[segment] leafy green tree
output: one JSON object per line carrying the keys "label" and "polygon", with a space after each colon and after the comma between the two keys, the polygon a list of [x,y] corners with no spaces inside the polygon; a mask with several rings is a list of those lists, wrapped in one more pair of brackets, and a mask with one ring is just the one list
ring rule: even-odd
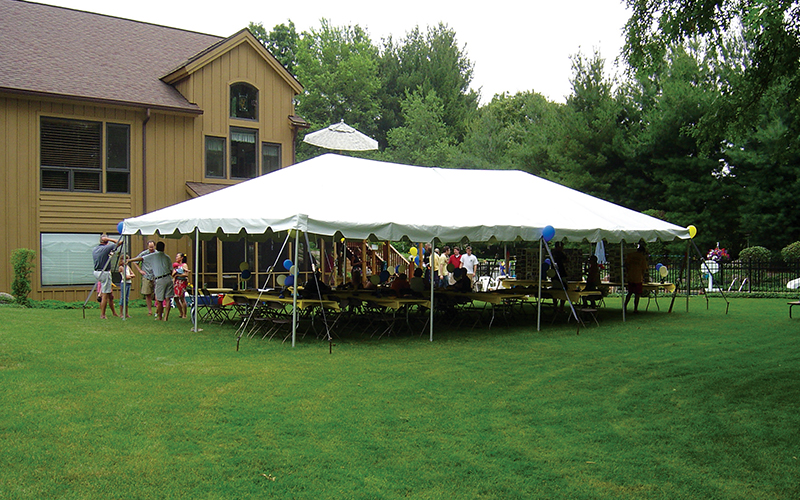
{"label": "leafy green tree", "polygon": [[[303,33],[300,40],[296,69],[298,78],[305,88],[305,92],[298,98],[297,112],[311,124],[310,132],[343,120],[363,133],[373,137],[377,134],[380,111],[377,95],[381,84],[378,75],[378,49],[373,45],[367,32],[358,25],[339,27],[332,26],[328,20],[322,18],[320,27]],[[298,144],[298,154],[299,158],[307,158],[323,152],[302,142]]]}
{"label": "leafy green tree", "polygon": [[380,61],[381,88],[379,94],[381,109],[379,140],[384,142],[389,130],[404,125],[403,103],[409,94],[420,90],[424,96],[434,92],[443,105],[443,119],[455,140],[459,142],[463,139],[467,125],[477,108],[478,94],[470,89],[474,64],[468,59],[465,51],[458,46],[455,32],[441,23],[424,33],[417,26],[397,43],[390,37],[384,40]]}
{"label": "leafy green tree", "polygon": [[[623,124],[623,106],[613,93],[614,81],[604,74],[605,61],[597,51],[590,57],[579,54],[572,57],[572,93],[568,96],[565,111],[562,115],[560,132],[552,149],[555,168],[551,178],[576,189],[638,210],[654,207],[641,205],[640,200],[649,198],[648,183],[640,182],[644,174],[639,168],[629,168],[625,161],[628,151],[626,130]],[[637,193],[636,199],[630,196],[632,192]]]}
{"label": "leafy green tree", "polygon": [[775,82],[787,79],[791,82],[791,93],[795,101],[800,97],[800,18],[796,1],[789,0],[625,0],[633,12],[625,28],[626,38],[625,57],[635,70],[641,72],[657,71],[670,47],[685,44],[688,40],[700,38],[709,49],[728,46],[731,37],[740,33],[747,53],[747,58],[741,62],[743,71],[741,80],[737,80],[725,93],[714,115],[708,117],[701,125],[713,128],[747,126],[759,113],[758,104],[761,98]]}
{"label": "leafy green tree", "polygon": [[288,24],[278,24],[268,34],[261,23],[249,23],[248,28],[251,32],[290,73],[295,74],[295,68],[297,64],[297,53],[300,39],[293,22],[289,19]]}
{"label": "leafy green tree", "polygon": [[560,121],[564,106],[558,103],[550,102],[543,95],[533,92],[521,92],[514,95],[502,94],[497,95],[487,104],[479,108],[475,118],[469,123],[467,134],[458,148],[458,153],[450,160],[453,166],[489,169],[519,169],[538,175],[546,175],[553,169],[550,148],[560,132]]}
{"label": "leafy green tree", "polygon": [[443,119],[444,113],[444,105],[433,90],[424,95],[422,89],[410,93],[402,103],[402,110],[404,125],[393,129],[388,132],[388,146],[386,150],[387,156],[391,161],[402,163],[425,166],[442,166],[446,164],[450,155],[453,140]]}
{"label": "leafy green tree", "polygon": [[696,133],[698,123],[710,114],[715,113],[720,94],[717,83],[715,66],[718,60],[702,48],[702,44],[695,44],[689,47],[676,47],[669,52],[658,73],[645,78],[640,75],[638,100],[642,108],[641,131],[636,135],[634,164],[640,165],[648,184],[649,202],[652,206],[666,211],[668,220],[683,226],[693,224],[702,229],[697,238],[701,247],[716,241],[725,241],[728,248],[741,248],[744,240],[740,227],[739,199],[742,191],[727,168],[722,148],[725,143],[724,136],[719,135],[712,139],[708,134],[703,142]]}
{"label": "leafy green tree", "polygon": [[794,132],[797,127],[797,116],[787,88],[788,84],[776,85],[760,100],[761,112],[753,125],[739,134],[741,138],[733,142],[727,152],[731,172],[743,192],[740,206],[742,231],[750,236],[751,240],[771,248],[780,248],[793,241],[800,239],[800,215],[797,210],[797,194],[800,190],[800,145]]}

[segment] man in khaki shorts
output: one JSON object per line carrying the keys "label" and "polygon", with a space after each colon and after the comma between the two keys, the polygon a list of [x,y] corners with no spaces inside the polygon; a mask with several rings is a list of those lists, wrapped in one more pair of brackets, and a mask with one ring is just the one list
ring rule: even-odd
{"label": "man in khaki shorts", "polygon": [[146,254],[130,260],[130,262],[137,262],[142,261],[149,264],[154,276],[154,292],[156,303],[156,320],[162,320],[167,321],[171,309],[167,304],[166,311],[164,305],[165,299],[170,299],[174,297],[173,281],[171,276],[172,272],[172,261],[170,257],[164,253],[165,245],[163,241],[159,241],[155,247],[155,252]]}
{"label": "man in khaki shorts", "polygon": [[[134,264],[137,270],[142,275],[141,294],[145,297],[148,310],[148,315],[152,315],[152,309],[154,294],[154,275],[149,263],[146,261],[142,261],[141,267],[135,262]],[[147,242],[147,248],[139,254],[138,253],[137,258],[150,254],[155,253],[155,242],[151,240]],[[129,262],[134,260],[132,258]]]}

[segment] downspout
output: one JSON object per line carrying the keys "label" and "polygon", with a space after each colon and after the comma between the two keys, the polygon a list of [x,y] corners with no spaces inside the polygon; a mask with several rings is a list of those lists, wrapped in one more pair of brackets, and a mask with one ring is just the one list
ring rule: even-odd
{"label": "downspout", "polygon": [[144,118],[142,125],[142,203],[143,201],[142,213],[147,213],[147,142],[146,135],[147,131],[146,126],[151,117],[151,109],[147,107],[145,119]]}

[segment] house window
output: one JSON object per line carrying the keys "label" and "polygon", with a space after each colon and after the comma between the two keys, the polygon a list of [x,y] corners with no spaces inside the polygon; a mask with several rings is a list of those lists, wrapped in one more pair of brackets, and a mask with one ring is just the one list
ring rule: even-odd
{"label": "house window", "polygon": [[[92,249],[98,245],[100,234],[41,233],[40,237],[41,281],[43,286],[93,285],[96,281],[93,274],[94,267],[92,253]],[[111,270],[116,270],[116,266],[112,266]]]}
{"label": "house window", "polygon": [[254,87],[246,83],[236,83],[230,86],[231,105],[230,110],[230,118],[236,118],[254,120],[258,119],[257,111],[258,107],[258,90]]}
{"label": "house window", "polygon": [[[103,170],[104,166],[103,143],[103,122],[42,117],[40,131],[41,189],[46,190],[80,191],[87,192],[103,192]],[[106,170],[106,192],[129,192],[130,160],[130,125],[108,123],[106,130],[105,166]]]}
{"label": "house window", "polygon": [[206,136],[205,140],[206,158],[206,177],[226,178],[226,163],[225,138]]}
{"label": "house window", "polygon": [[257,141],[257,131],[252,129],[235,128],[231,128],[231,138],[230,175],[230,179],[247,179],[256,177],[258,174]]}
{"label": "house window", "polygon": [[106,139],[107,143],[106,154],[107,161],[106,168],[106,192],[111,193],[130,193],[129,183],[130,175],[130,125],[108,123],[106,126]]}
{"label": "house window", "polygon": [[281,144],[262,143],[262,168],[261,175],[266,174],[281,169]]}

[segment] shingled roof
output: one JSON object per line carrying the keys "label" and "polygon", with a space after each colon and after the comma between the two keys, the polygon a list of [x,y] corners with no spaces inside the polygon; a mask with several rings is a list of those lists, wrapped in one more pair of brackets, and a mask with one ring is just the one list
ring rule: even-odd
{"label": "shingled roof", "polygon": [[224,39],[220,37],[103,15],[17,0],[0,0],[0,91],[41,95],[64,96],[75,99],[199,113],[200,109],[185,99],[175,88],[160,79],[168,73]]}

